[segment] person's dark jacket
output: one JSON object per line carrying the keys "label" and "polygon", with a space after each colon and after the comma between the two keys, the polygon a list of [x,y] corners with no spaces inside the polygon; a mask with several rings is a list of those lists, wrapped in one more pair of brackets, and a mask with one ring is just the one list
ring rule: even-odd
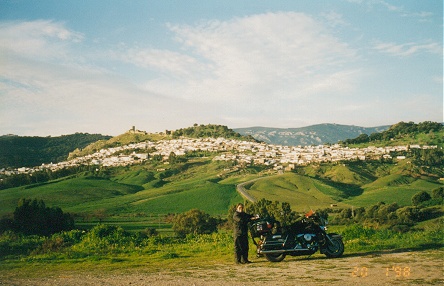
{"label": "person's dark jacket", "polygon": [[235,237],[238,236],[247,236],[248,234],[248,222],[250,222],[253,215],[248,214],[243,212],[239,212],[235,211],[233,215],[234,225],[234,230],[233,234]]}

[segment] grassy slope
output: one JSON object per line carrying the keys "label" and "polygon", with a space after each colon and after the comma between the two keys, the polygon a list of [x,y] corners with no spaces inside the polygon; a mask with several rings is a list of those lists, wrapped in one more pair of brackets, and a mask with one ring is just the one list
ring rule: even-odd
{"label": "grassy slope", "polygon": [[115,199],[138,191],[142,188],[134,185],[127,185],[114,182],[109,180],[85,177],[84,177],[53,181],[49,183],[36,186],[27,186],[3,190],[0,192],[2,203],[2,207],[0,211],[0,215],[4,215],[5,213],[12,212],[17,204],[17,201],[21,198],[42,199],[49,206],[60,206],[63,210],[70,211],[75,206],[90,203],[100,202],[111,198]]}
{"label": "grassy slope", "polygon": [[211,163],[211,160],[205,159],[189,164],[186,170],[164,180],[163,184],[154,184],[160,181],[153,176],[153,171],[146,170],[139,166],[120,173],[110,179],[105,179],[86,177],[68,178],[33,187],[28,186],[3,190],[0,193],[2,204],[0,215],[12,212],[20,198],[43,199],[48,206],[59,206],[67,212],[90,213],[101,209],[106,210],[107,214],[115,215],[133,213],[173,213],[186,211],[196,207],[214,215],[225,215],[231,205],[242,200],[241,196],[236,192],[234,184],[222,184],[215,182],[219,164]]}
{"label": "grassy slope", "polygon": [[309,166],[304,169],[306,176],[302,176],[290,173],[280,176],[261,179],[250,187],[249,193],[258,198],[265,198],[269,200],[288,201],[295,210],[310,208],[324,208],[333,203],[340,205],[367,206],[383,201],[387,203],[396,202],[400,205],[411,205],[411,199],[413,195],[421,191],[430,191],[443,185],[436,180],[437,179],[407,174],[408,162],[392,165],[370,165],[364,166],[356,164],[319,166]]}
{"label": "grassy slope", "polygon": [[[18,200],[23,197],[43,199],[48,206],[60,206],[64,211],[84,213],[93,212],[100,209],[106,210],[108,214],[155,213],[172,213],[186,211],[192,208],[198,208],[213,214],[224,215],[230,205],[243,200],[235,191],[235,184],[260,177],[260,170],[253,172],[242,171],[230,173],[223,170],[228,167],[219,162],[212,162],[210,158],[203,158],[175,166],[165,165],[148,165],[128,167],[112,174],[110,179],[95,179],[84,177],[66,178],[39,185],[28,186],[0,191],[0,198],[2,205],[0,216],[13,211]],[[411,197],[419,191],[430,191],[442,185],[434,178],[426,177],[405,160],[394,164],[384,164],[368,162],[349,162],[345,164],[329,165],[312,165],[297,169],[299,174],[289,173],[279,176],[264,177],[251,185],[249,191],[254,197],[289,202],[295,210],[327,207],[331,204],[361,206],[366,206],[382,201],[387,203],[396,202],[401,205],[411,205]],[[90,149],[96,149],[111,145],[116,146],[147,139],[147,135],[126,133],[106,141],[100,141],[81,151],[86,153]],[[401,143],[430,142],[430,136],[438,137],[443,132],[435,134],[420,134],[412,138],[404,136]],[[163,180],[159,179],[159,168],[173,169],[177,172]],[[159,135],[151,140],[167,139]],[[218,175],[224,173],[224,180],[219,180]]]}
{"label": "grassy slope", "polygon": [[266,178],[256,181],[249,189],[249,193],[259,199],[264,198],[273,201],[285,201],[291,204],[294,210],[304,210],[308,208],[318,208],[327,207],[331,204],[337,202],[331,198],[331,195],[337,193],[337,190],[317,180],[291,173]]}
{"label": "grassy slope", "polygon": [[[149,214],[161,214],[183,212],[193,208],[201,209],[213,215],[225,215],[231,205],[243,200],[235,189],[235,184],[251,179],[257,178],[257,174],[235,175],[219,181],[217,177],[223,166],[208,159],[200,159],[190,163],[181,172],[165,179],[161,184],[156,175],[156,171],[143,166],[135,166],[115,174],[110,180],[87,177],[68,178],[36,186],[28,186],[0,191],[2,205],[0,215],[12,212],[21,197],[43,199],[48,206],[60,206],[65,212],[92,213],[98,210],[105,210],[110,215]],[[421,190],[430,191],[443,185],[435,181],[406,175],[403,166],[364,166],[352,165],[309,166],[305,168],[305,176],[292,173],[286,173],[282,175],[265,177],[252,184],[249,188],[249,193],[258,199],[264,198],[268,200],[289,202],[294,210],[303,211],[309,208],[325,208],[333,204],[341,206],[367,206],[382,201],[389,203],[396,202],[400,205],[410,205],[412,196]]]}
{"label": "grassy slope", "polygon": [[396,202],[400,205],[411,205],[411,198],[417,193],[421,191],[430,191],[443,185],[439,183],[422,179],[418,179],[398,174],[394,174],[383,177],[369,184],[363,186],[364,192],[361,196],[356,197],[346,201],[346,203],[358,206],[366,206],[374,204],[381,201],[388,203]]}
{"label": "grassy slope", "polygon": [[128,132],[114,137],[107,140],[100,140],[93,143],[80,150],[76,150],[69,153],[68,158],[71,159],[75,157],[82,156],[93,153],[103,148],[122,146],[132,143],[140,142],[148,140],[152,141],[156,141],[164,139],[169,139],[172,137],[167,135],[155,134],[143,134]]}

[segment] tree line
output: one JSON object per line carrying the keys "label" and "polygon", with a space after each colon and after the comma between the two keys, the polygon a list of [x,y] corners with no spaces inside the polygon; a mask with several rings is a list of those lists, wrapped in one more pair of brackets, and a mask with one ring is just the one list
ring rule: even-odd
{"label": "tree line", "polygon": [[12,215],[12,218],[5,217],[0,220],[0,233],[10,230],[27,235],[37,235],[48,236],[63,231],[74,229],[74,220],[71,214],[63,213],[60,207],[47,207],[42,200],[33,199],[33,200],[24,198],[19,200],[18,204]]}
{"label": "tree line", "polygon": [[351,139],[347,139],[343,141],[339,142],[346,145],[351,144],[358,144],[379,141],[389,141],[393,139],[401,138],[405,135],[412,135],[421,133],[425,133],[425,134],[442,131],[444,127],[442,123],[427,121],[416,124],[413,122],[400,122],[391,126],[388,130],[382,132],[369,134],[361,134],[355,138]]}
{"label": "tree line", "polygon": [[56,137],[21,136],[11,135],[0,136],[0,168],[13,168],[38,166],[44,163],[58,162],[66,160],[69,153],[77,148],[83,148],[90,144],[99,140],[108,139],[112,137],[98,134],[78,133],[70,135],[64,135]]}
{"label": "tree line", "polygon": [[222,138],[232,139],[230,138],[241,140],[252,141],[256,142],[257,140],[252,137],[251,135],[247,136],[243,136],[231,129],[226,126],[213,124],[203,125],[194,124],[192,127],[184,128],[179,129],[172,132],[172,138],[178,138],[182,136],[193,138],[203,138],[208,137],[215,138],[224,137]]}
{"label": "tree line", "polygon": [[0,180],[0,190],[16,187],[29,185],[36,184],[43,184],[49,181],[58,179],[63,178],[68,176],[79,175],[83,172],[92,172],[97,166],[93,166],[80,165],[75,167],[67,167],[54,171],[47,169],[39,171],[36,171],[30,174],[25,174],[25,173],[6,176],[2,176]]}
{"label": "tree line", "polygon": [[444,187],[440,187],[433,190],[431,195],[425,191],[418,192],[411,198],[412,202],[412,206],[400,206],[396,203],[387,204],[382,202],[366,207],[350,208],[344,208],[336,210],[330,209],[326,209],[327,212],[337,212],[332,222],[336,224],[351,224],[355,223],[364,224],[374,224],[383,225],[399,231],[407,231],[416,223],[437,217],[442,216],[442,210],[433,206],[440,206],[443,204],[444,194]]}

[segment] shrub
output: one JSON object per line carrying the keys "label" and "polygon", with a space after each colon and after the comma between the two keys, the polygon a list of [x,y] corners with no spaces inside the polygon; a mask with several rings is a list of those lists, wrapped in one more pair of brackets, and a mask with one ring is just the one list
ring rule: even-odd
{"label": "shrub", "polygon": [[440,187],[435,189],[432,191],[432,198],[435,199],[441,199],[441,201],[444,197],[444,187]]}
{"label": "shrub", "polygon": [[[258,214],[262,217],[268,217],[276,220],[280,222],[281,226],[285,228],[298,220],[299,216],[296,212],[292,210],[290,205],[288,202],[270,201],[263,198],[255,203],[252,204],[248,202],[246,204],[247,211],[251,214]],[[230,210],[229,221],[232,220],[233,213],[235,210],[235,206]],[[320,211],[325,215],[326,212]]]}
{"label": "shrub", "polygon": [[342,233],[342,234],[346,240],[356,239],[361,238],[368,238],[376,234],[376,230],[372,228],[365,227],[359,224],[357,224],[346,228]]}
{"label": "shrub", "polygon": [[431,199],[431,197],[429,193],[425,191],[422,191],[416,194],[412,197],[412,204],[416,206],[420,205],[422,203],[427,201]]}
{"label": "shrub", "polygon": [[71,215],[62,213],[64,212],[58,207],[46,207],[45,203],[41,200],[36,200],[20,199],[13,215],[12,225],[13,229],[24,234],[28,235],[32,234],[48,236],[55,233],[65,230],[69,230],[74,228],[74,221]]}
{"label": "shrub", "polygon": [[399,223],[404,224],[411,224],[417,221],[418,221],[420,214],[420,210],[418,207],[406,206],[407,207],[400,208],[396,210],[396,214],[398,218]]}
{"label": "shrub", "polygon": [[5,257],[11,255],[28,255],[35,249],[41,246],[44,242],[45,238],[34,235],[25,236],[21,234],[14,233],[13,231],[5,231],[0,237],[0,257]]}
{"label": "shrub", "polygon": [[81,241],[73,246],[73,249],[77,251],[86,251],[89,253],[94,253],[99,254],[111,252],[117,252],[130,250],[134,247],[135,243],[135,239],[131,235],[131,234],[125,231],[121,227],[108,225],[99,224],[93,228],[87,233],[82,237]]}
{"label": "shrub", "polygon": [[212,233],[217,231],[218,220],[212,217],[208,214],[200,210],[196,209],[193,209],[189,211],[181,214],[176,215],[173,220],[173,229],[179,237],[184,237],[188,234],[199,234]]}

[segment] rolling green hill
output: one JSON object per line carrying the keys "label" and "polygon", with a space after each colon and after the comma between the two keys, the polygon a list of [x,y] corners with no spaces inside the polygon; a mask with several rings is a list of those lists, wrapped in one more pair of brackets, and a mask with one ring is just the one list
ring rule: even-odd
{"label": "rolling green hill", "polygon": [[330,207],[333,203],[339,207],[371,205],[381,201],[388,203],[396,202],[400,205],[410,205],[412,196],[420,191],[430,191],[443,185],[435,177],[419,176],[414,173],[410,175],[398,164],[372,163],[329,164],[318,166],[299,167],[295,172],[287,172],[281,175],[264,176],[257,169],[247,167],[231,173],[222,180],[217,177],[226,169],[228,163],[211,161],[211,158],[195,158],[185,163],[164,166],[165,170],[157,165],[139,165],[111,170],[105,175],[85,173],[52,181],[46,183],[13,188],[0,191],[2,205],[0,216],[12,212],[20,198],[32,198],[43,199],[48,206],[60,206],[64,211],[82,214],[91,214],[100,210],[111,216],[134,216],[185,212],[195,207],[213,215],[225,216],[231,205],[244,200],[236,191],[236,184],[256,178],[261,178],[247,185],[247,192],[257,199],[263,198],[273,201],[289,202],[294,210],[299,211]]}
{"label": "rolling green hill", "polygon": [[70,177],[59,180],[52,181],[45,184],[39,184],[3,190],[0,193],[2,200],[2,208],[0,214],[4,214],[7,212],[12,212],[19,198],[32,198],[41,199],[51,206],[58,206],[65,210],[70,211],[73,207],[86,204],[91,204],[112,198],[122,197],[139,191],[142,189],[140,186],[134,185],[121,184],[110,180],[97,177],[82,176],[80,177]]}
{"label": "rolling green hill", "polygon": [[291,173],[265,178],[257,181],[249,188],[249,193],[258,199],[264,198],[273,201],[284,201],[290,203],[295,210],[303,211],[311,208],[315,209],[328,207],[329,205],[338,202],[334,198],[341,195],[341,191],[333,187],[327,185],[318,180],[292,173]]}
{"label": "rolling green hill", "polygon": [[188,163],[171,167],[167,170],[181,169],[176,174],[166,178],[161,178],[166,171],[157,171],[157,166],[134,166],[130,168],[121,168],[113,170],[112,174],[101,177],[96,177],[90,174],[85,174],[78,176],[68,177],[43,184],[29,185],[0,191],[0,196],[2,203],[1,216],[13,211],[19,199],[24,197],[29,198],[43,199],[48,206],[60,206],[64,211],[78,213],[92,213],[98,210],[103,210],[110,215],[123,215],[143,213],[147,214],[158,213],[163,214],[181,212],[194,208],[198,208],[215,215],[224,215],[232,204],[242,200],[236,189],[234,184],[219,184],[216,179],[220,167],[220,163],[211,162],[211,159],[205,158],[196,160]]}
{"label": "rolling green hill", "polygon": [[[229,208],[234,204],[245,200],[236,191],[236,184],[256,179],[247,185],[247,192],[257,199],[263,198],[273,201],[289,202],[294,210],[301,211],[309,209],[326,208],[333,204],[339,207],[356,206],[367,206],[383,201],[387,203],[395,202],[402,206],[411,204],[412,196],[421,191],[429,192],[443,185],[444,172],[441,161],[435,160],[426,153],[415,153],[407,160],[395,160],[353,161],[334,163],[320,163],[297,167],[292,171],[277,175],[271,166],[261,166],[211,160],[217,153],[206,152],[204,157],[191,155],[175,162],[166,162],[150,160],[140,164],[108,168],[103,167],[79,168],[77,173],[51,181],[0,190],[0,200],[2,204],[0,216],[13,212],[20,198],[41,199],[49,206],[60,206],[64,211],[84,215],[100,212],[115,217],[125,217],[184,212],[195,207],[213,215],[225,216]],[[99,141],[71,154],[89,153],[105,146],[119,146],[143,140],[156,140],[172,138],[172,135],[158,135],[154,138],[146,134],[126,133],[112,139]],[[228,129],[211,126],[180,130],[182,133],[197,132],[212,132],[220,129],[224,132]],[[436,135],[444,131],[431,131],[421,134],[421,138],[437,140]],[[398,133],[399,140],[405,140],[406,136],[402,136]],[[414,138],[416,133],[409,133],[409,138]],[[435,155],[443,151],[436,148]],[[426,165],[430,161],[434,165]]]}
{"label": "rolling green hill", "polygon": [[83,148],[94,142],[101,140],[106,140],[112,137],[98,134],[78,133],[70,135],[65,135],[57,137],[39,137],[7,135],[0,136],[0,168],[8,168],[29,167],[38,166],[44,163],[59,162],[67,159],[68,153],[78,148]]}
{"label": "rolling green hill", "polygon": [[156,133],[143,133],[145,132],[138,133],[130,132],[130,131],[111,138],[109,138],[106,140],[99,140],[88,145],[83,148],[78,148],[69,153],[68,159],[72,159],[76,157],[88,155],[93,153],[101,149],[127,145],[133,143],[141,142],[147,140],[156,141],[166,139],[171,139],[171,136],[163,133],[158,134]]}

